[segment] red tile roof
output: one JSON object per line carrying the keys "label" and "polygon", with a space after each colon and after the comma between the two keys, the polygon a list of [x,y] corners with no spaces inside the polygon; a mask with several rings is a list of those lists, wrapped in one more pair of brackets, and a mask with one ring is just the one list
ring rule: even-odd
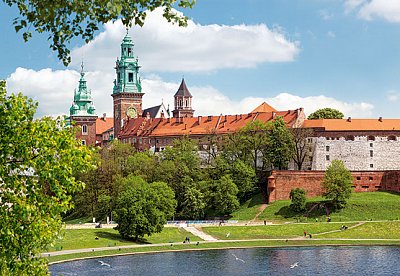
{"label": "red tile roof", "polygon": [[265,112],[277,112],[277,110],[265,102],[262,103],[262,104],[255,108],[252,112],[253,113],[255,113],[260,112],[258,113]]}
{"label": "red tile roof", "polygon": [[102,118],[97,118],[96,123],[96,135],[100,135],[101,134],[105,131],[108,130],[114,126],[114,119],[112,118],[107,117],[105,120]]}
{"label": "red tile roof", "polygon": [[172,118],[168,119],[164,118],[149,119],[143,118],[139,118],[128,121],[121,134],[122,138],[133,136],[147,136],[154,137],[188,135],[204,135],[213,133],[222,134],[231,133],[236,131],[243,127],[248,123],[252,121],[259,120],[265,122],[272,120],[276,116],[282,116],[289,127],[291,127],[296,121],[298,117],[298,110],[290,110],[288,111],[269,112],[259,113],[254,113],[235,115],[205,116],[201,116],[190,118]]}
{"label": "red tile roof", "polygon": [[381,131],[396,130],[400,130],[400,119],[349,119],[327,119],[309,120],[305,120],[302,127],[309,128],[323,128],[327,131]]}

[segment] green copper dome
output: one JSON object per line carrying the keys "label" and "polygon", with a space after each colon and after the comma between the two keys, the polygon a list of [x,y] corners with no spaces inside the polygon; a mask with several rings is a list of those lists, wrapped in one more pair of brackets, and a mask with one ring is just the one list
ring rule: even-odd
{"label": "green copper dome", "polygon": [[78,90],[75,90],[74,95],[74,100],[70,109],[70,116],[97,116],[95,113],[95,109],[91,95],[91,91],[87,88],[87,86],[85,78],[84,79],[85,74],[83,70],[83,63],[82,61],[82,65],[81,76],[79,82]]}
{"label": "green copper dome", "polygon": [[132,39],[127,32],[127,34],[123,39],[121,45],[121,58],[116,60],[116,71],[117,77],[114,81],[113,94],[124,93],[142,93],[141,80],[138,76],[140,67],[138,63],[138,58],[134,56],[134,44]]}

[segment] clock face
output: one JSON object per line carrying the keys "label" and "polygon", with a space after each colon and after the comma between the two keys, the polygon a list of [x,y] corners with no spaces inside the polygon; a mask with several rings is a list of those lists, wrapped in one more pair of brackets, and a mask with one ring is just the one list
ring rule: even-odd
{"label": "clock face", "polygon": [[127,112],[126,113],[129,118],[137,118],[137,113],[136,109],[132,106],[131,106],[127,108]]}

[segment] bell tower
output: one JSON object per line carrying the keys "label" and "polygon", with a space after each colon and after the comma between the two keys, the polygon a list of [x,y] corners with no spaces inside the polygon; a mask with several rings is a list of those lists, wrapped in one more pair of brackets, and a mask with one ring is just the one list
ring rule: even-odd
{"label": "bell tower", "polygon": [[135,118],[142,115],[142,98],[145,93],[142,93],[141,80],[138,75],[140,67],[138,63],[138,58],[134,56],[133,48],[134,44],[132,38],[129,36],[128,31],[121,44],[121,58],[116,60],[116,78],[114,81],[113,93],[112,94],[113,100],[114,122],[114,133],[115,137],[119,136],[122,127],[128,116],[131,118]]}
{"label": "bell tower", "polygon": [[192,102],[192,96],[188,89],[184,80],[183,78],[182,81],[178,90],[174,96],[174,104],[173,117],[189,117],[189,118],[193,117],[194,111],[191,106]]}
{"label": "bell tower", "polygon": [[77,132],[76,137],[77,139],[82,141],[82,144],[94,146],[96,143],[96,121],[98,117],[95,112],[95,107],[93,104],[93,100],[91,95],[91,91],[87,87],[85,76],[83,63],[82,61],[81,70],[79,84],[78,88],[74,93],[74,99],[71,107],[70,108],[70,120],[77,126],[81,129]]}

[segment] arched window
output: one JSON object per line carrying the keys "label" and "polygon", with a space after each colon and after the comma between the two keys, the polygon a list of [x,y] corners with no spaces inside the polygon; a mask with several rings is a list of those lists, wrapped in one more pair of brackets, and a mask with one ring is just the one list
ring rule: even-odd
{"label": "arched window", "polygon": [[87,125],[85,124],[83,125],[82,126],[82,135],[87,135],[88,133]]}
{"label": "arched window", "polygon": [[86,145],[86,140],[82,140],[81,143],[82,141],[82,145]]}
{"label": "arched window", "polygon": [[182,104],[182,100],[179,100],[179,106],[182,107],[183,105]]}
{"label": "arched window", "polygon": [[392,135],[391,135],[390,136],[389,135],[387,139],[389,140],[387,141],[396,141],[396,136]]}
{"label": "arched window", "polygon": [[185,100],[185,106],[188,107],[188,100]]}
{"label": "arched window", "polygon": [[350,135],[346,136],[346,141],[354,141],[355,139],[353,135]]}
{"label": "arched window", "polygon": [[375,141],[375,136],[368,136],[367,140],[368,138],[368,141]]}

